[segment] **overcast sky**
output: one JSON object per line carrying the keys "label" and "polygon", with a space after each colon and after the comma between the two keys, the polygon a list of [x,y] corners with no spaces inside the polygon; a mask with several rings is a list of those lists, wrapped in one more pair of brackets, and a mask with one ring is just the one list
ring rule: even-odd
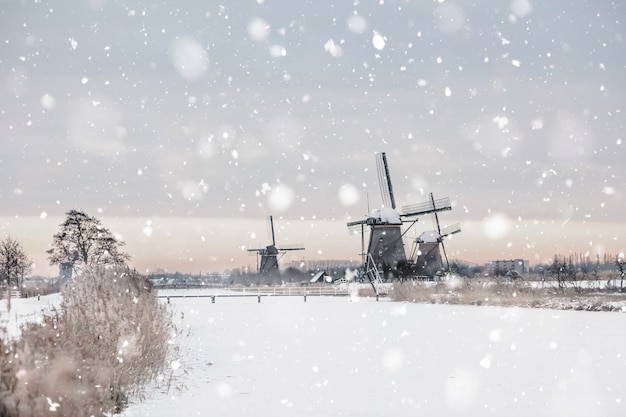
{"label": "overcast sky", "polygon": [[[256,264],[244,249],[268,244],[266,216],[275,215],[278,242],[303,244],[308,250],[290,255],[298,259],[358,258],[360,238],[348,235],[345,224],[381,206],[374,154],[386,151],[398,205],[425,201],[430,193],[451,198],[454,209],[440,217],[444,225],[460,221],[463,231],[446,245],[452,256],[480,263],[496,258],[525,258],[536,264],[558,253],[616,253],[625,249],[626,163],[624,138],[626,90],[625,4],[620,1],[542,1],[522,0],[432,1],[111,1],[0,1],[0,233],[20,240],[34,259],[39,273],[57,272],[46,265],[45,252],[66,211],[75,207],[95,216],[123,238],[138,270],[210,271]],[[418,233],[433,226],[427,217],[415,228]]]}

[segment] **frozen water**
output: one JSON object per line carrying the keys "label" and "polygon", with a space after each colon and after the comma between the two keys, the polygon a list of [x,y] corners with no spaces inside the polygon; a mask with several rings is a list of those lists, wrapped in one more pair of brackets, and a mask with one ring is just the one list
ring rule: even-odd
{"label": "frozen water", "polygon": [[305,303],[301,297],[265,297],[259,304],[255,297],[228,299],[219,297],[213,305],[209,299],[171,299],[174,316],[179,318],[177,325],[186,331],[177,341],[182,350],[179,369],[175,369],[173,384],[183,388],[166,393],[154,390],[143,403],[134,404],[123,413],[124,417],[216,414],[221,416],[266,415],[330,415],[413,416],[417,415],[548,416],[622,416],[624,411],[626,315],[615,313],[597,313],[510,308],[407,304],[367,299],[308,297]]}

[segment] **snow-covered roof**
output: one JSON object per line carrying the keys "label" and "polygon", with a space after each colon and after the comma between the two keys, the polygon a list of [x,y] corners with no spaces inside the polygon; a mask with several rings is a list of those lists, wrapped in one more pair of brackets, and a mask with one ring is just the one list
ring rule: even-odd
{"label": "snow-covered roof", "polygon": [[436,231],[434,230],[430,230],[432,231],[427,231],[422,233],[418,238],[417,241],[423,243],[436,243],[441,239],[441,235]]}
{"label": "snow-covered roof", "polygon": [[314,283],[320,281],[323,276],[325,275],[325,271],[319,271],[311,278],[310,283]]}
{"label": "snow-covered roof", "polygon": [[389,208],[384,208],[375,211],[373,217],[379,218],[381,222],[391,224],[402,224],[402,222],[399,213],[395,209]]}

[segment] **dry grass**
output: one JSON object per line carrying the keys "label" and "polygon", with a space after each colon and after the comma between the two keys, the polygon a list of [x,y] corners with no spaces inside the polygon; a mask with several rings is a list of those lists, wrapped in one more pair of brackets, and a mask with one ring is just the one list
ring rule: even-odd
{"label": "dry grass", "polygon": [[594,311],[617,311],[626,312],[626,294],[617,292],[613,289],[603,290],[592,288],[583,291],[579,288],[559,288],[557,284],[551,282],[541,285],[522,280],[494,279],[472,279],[454,278],[449,280],[437,282],[428,282],[416,281],[400,283],[395,283],[391,296],[393,300],[421,303],[507,306],[561,309],[570,309]]}
{"label": "dry grass", "polygon": [[63,301],[58,311],[45,317],[42,323],[24,326],[20,340],[4,341],[0,363],[2,374],[0,390],[3,404],[0,408],[0,416],[22,417],[41,416],[97,416],[108,415],[123,408],[129,397],[140,395],[144,387],[162,371],[168,354],[168,341],[172,333],[171,317],[165,307],[159,303],[154,290],[146,279],[127,269],[95,269],[83,273],[72,285],[63,289]]}

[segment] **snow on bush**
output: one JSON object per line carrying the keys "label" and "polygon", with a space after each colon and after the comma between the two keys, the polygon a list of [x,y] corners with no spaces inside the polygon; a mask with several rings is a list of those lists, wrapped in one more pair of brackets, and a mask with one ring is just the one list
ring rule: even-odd
{"label": "snow on bush", "polygon": [[94,268],[84,272],[62,290],[63,300],[59,309],[52,314],[45,315],[43,321],[23,326],[21,339],[2,341],[0,400],[0,416],[94,416],[109,415],[125,407],[129,398],[140,395],[144,387],[158,376],[163,369],[167,358],[172,327],[171,317],[165,306],[159,303],[156,292],[146,278],[125,268]]}
{"label": "snow on bush", "polygon": [[602,288],[598,288],[596,283],[592,281],[586,283],[586,288],[580,281],[574,286],[562,287],[555,281],[512,280],[507,278],[495,279],[463,278],[455,276],[450,276],[444,281],[410,281],[394,284],[391,296],[394,301],[403,301],[421,303],[508,306],[596,311],[609,311],[626,312],[626,296],[610,285],[606,285]]}

